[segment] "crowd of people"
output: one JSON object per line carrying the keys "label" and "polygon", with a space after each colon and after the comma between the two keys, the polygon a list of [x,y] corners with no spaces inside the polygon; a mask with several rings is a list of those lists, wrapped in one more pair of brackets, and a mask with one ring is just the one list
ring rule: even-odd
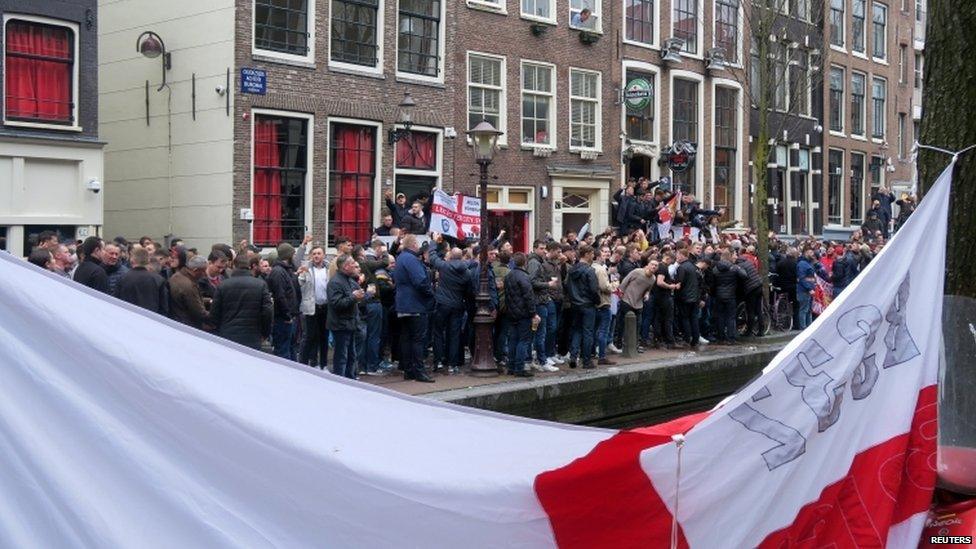
{"label": "crowd of people", "polygon": [[[242,240],[236,247],[220,243],[201,253],[174,237],[164,247],[148,236],[132,242],[91,237],[79,243],[61,243],[55,233],[42,233],[28,261],[101,292],[245,346],[322,369],[353,379],[360,375],[387,375],[398,367],[405,379],[433,383],[433,373],[459,374],[473,353],[475,315],[482,272],[477,245],[428,231],[426,200],[408,201],[402,196],[388,196],[381,223],[368,243],[337,236],[329,249],[307,234],[302,242],[281,242],[274,250],[262,250]],[[721,210],[704,210],[692,195],[679,195],[643,179],[626,182],[614,196],[612,224],[603,232],[537,239],[527,251],[517,251],[503,231],[487,248],[487,273],[495,359],[500,370],[521,378],[566,367],[587,369],[616,364],[612,356],[622,351],[627,314],[634,312],[640,353],[655,348],[695,350],[708,343],[731,346],[742,336],[762,337],[763,282],[756,235],[750,230],[728,230]],[[866,226],[845,242],[829,242],[809,236],[782,241],[770,232],[769,270],[776,290],[785,294],[793,305],[795,329],[801,329],[853,280],[887,241],[894,198],[883,188],[876,196]],[[675,238],[659,229],[664,219],[698,228],[698,240]],[[914,203],[903,197],[896,229],[913,210]],[[737,324],[736,310],[745,305],[746,322]]]}

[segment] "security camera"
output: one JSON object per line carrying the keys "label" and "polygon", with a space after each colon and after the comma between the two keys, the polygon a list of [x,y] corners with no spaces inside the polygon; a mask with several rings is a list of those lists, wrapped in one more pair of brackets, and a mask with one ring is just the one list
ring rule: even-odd
{"label": "security camera", "polygon": [[102,184],[100,180],[94,179],[90,179],[86,185],[87,190],[97,194],[102,190]]}
{"label": "security camera", "polygon": [[822,133],[823,131],[823,126],[819,125],[815,125],[813,129],[816,133]]}
{"label": "security camera", "polygon": [[219,85],[215,87],[215,91],[219,96],[223,96],[226,92],[226,88],[222,85]]}

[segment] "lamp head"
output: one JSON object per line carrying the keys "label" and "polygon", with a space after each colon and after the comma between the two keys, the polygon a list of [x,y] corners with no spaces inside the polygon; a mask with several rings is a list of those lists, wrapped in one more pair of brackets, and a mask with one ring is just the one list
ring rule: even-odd
{"label": "lamp head", "polygon": [[163,54],[165,50],[162,41],[157,34],[150,32],[146,32],[140,39],[138,45],[138,51],[144,56],[151,59],[156,58]]}
{"label": "lamp head", "polygon": [[491,161],[494,155],[496,149],[498,137],[504,134],[492,126],[487,120],[484,120],[467,132],[473,141],[476,161]]}
{"label": "lamp head", "polygon": [[416,105],[416,103],[412,98],[410,92],[405,92],[403,100],[399,103],[401,122],[403,125],[409,127],[412,122],[412,113],[413,109]]}

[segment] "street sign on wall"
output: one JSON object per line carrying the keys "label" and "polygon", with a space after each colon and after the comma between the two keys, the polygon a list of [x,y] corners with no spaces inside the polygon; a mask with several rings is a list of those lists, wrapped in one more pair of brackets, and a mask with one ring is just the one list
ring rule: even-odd
{"label": "street sign on wall", "polygon": [[267,73],[263,69],[245,68],[241,68],[241,92],[247,94],[266,95]]}

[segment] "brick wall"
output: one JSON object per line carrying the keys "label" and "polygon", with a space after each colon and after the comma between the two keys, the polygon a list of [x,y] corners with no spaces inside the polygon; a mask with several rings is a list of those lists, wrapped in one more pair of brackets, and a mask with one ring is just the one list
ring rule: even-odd
{"label": "brick wall", "polygon": [[[396,74],[396,2],[384,2],[384,64],[382,77],[349,74],[330,69],[328,63],[330,1],[317,1],[315,15],[314,65],[277,62],[260,55],[252,55],[252,0],[237,0],[235,69],[232,74],[234,93],[234,241],[249,237],[251,227],[236,214],[240,209],[251,207],[251,120],[244,117],[254,108],[293,111],[314,114],[312,178],[312,222],[310,229],[316,240],[324,241],[328,208],[328,171],[329,141],[327,121],[332,117],[352,118],[384,123],[376,142],[381,146],[380,189],[386,189],[385,182],[393,179],[394,148],[387,143],[387,132],[398,119],[398,105],[408,90],[417,104],[413,117],[414,125],[442,128],[454,125],[453,114],[446,106],[458,92],[451,76],[455,71],[453,55],[446,55],[444,66],[446,77],[443,85],[422,85],[398,81]],[[241,94],[239,76],[241,67],[258,68],[267,71],[267,95]],[[443,183],[448,190],[454,185],[454,147],[450,139],[444,138]],[[446,52],[452,52],[455,36],[456,2],[447,2],[445,26]],[[374,200],[383,200],[378,194]]]}

